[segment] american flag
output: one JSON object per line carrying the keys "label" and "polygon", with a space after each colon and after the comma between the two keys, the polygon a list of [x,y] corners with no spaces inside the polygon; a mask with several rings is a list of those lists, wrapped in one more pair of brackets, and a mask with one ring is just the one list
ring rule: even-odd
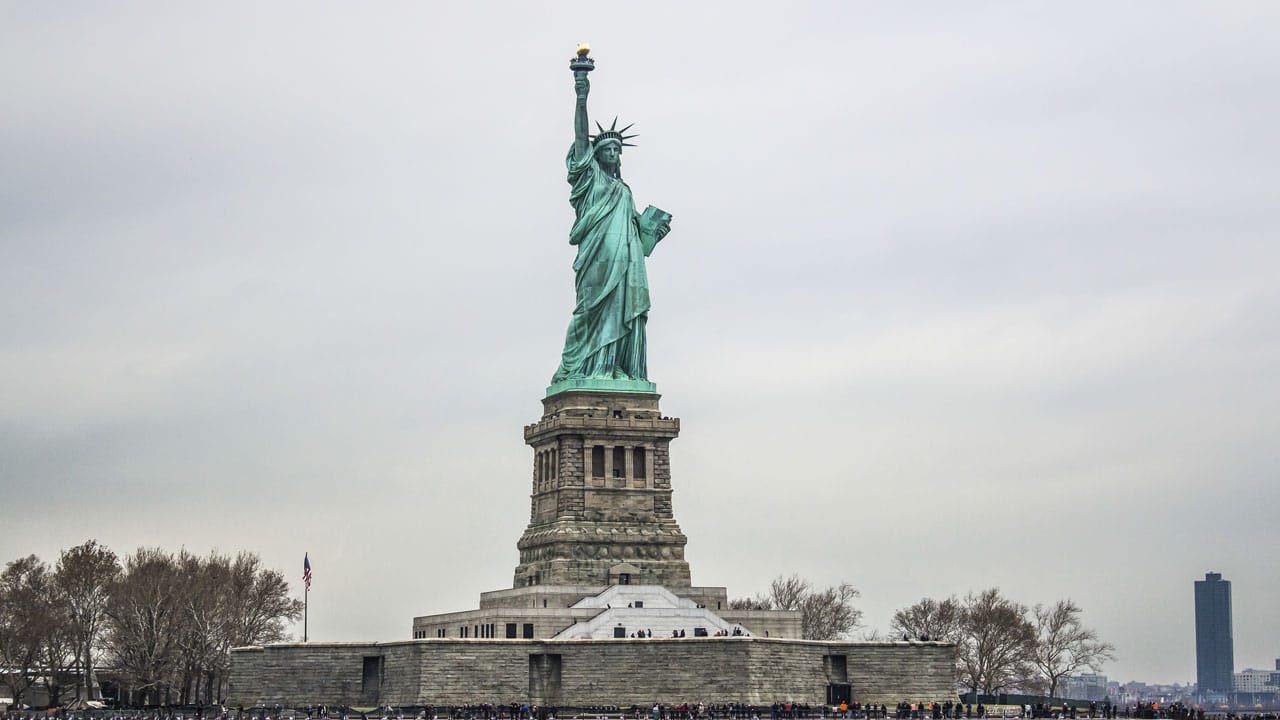
{"label": "american flag", "polygon": [[308,554],[304,553],[304,561],[303,580],[306,591],[309,591],[311,585],[312,573],[310,564]]}

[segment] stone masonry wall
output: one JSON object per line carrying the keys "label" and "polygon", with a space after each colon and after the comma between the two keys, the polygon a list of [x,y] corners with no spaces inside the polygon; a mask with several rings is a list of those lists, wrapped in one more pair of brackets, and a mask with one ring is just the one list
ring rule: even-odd
{"label": "stone masonry wall", "polygon": [[[861,645],[858,651],[847,653],[848,678],[855,693],[861,688],[883,687],[897,689],[900,700],[911,698],[915,701],[954,698],[956,685],[954,645],[929,642],[883,642]],[[939,694],[938,678],[945,678],[950,694]],[[888,704],[882,696],[875,701]]]}
{"label": "stone masonry wall", "polygon": [[[546,705],[620,705],[689,702],[747,702],[761,704],[787,700],[817,704],[824,702],[828,683],[849,681],[855,700],[892,705],[902,700],[925,701],[953,698],[956,690],[952,645],[933,642],[850,643],[730,637],[722,638],[583,640],[485,640],[433,639],[392,643],[289,644],[233,650],[230,701],[231,705],[327,703],[358,706],[529,702]],[[362,679],[363,657],[383,657],[383,675],[377,687],[365,687]],[[844,655],[848,677],[833,677],[829,655]],[[531,662],[531,656],[558,657],[558,676],[550,663]]]}
{"label": "stone masonry wall", "polygon": [[559,438],[559,447],[557,476],[559,487],[583,487],[585,483],[584,468],[584,443],[581,435],[566,435]]}
{"label": "stone masonry wall", "polygon": [[[283,645],[237,649],[232,652],[229,697],[236,697],[236,704],[246,706],[278,703],[288,705],[304,701],[311,693],[341,704],[360,705],[367,704],[362,697],[362,657],[384,654],[377,644],[331,644]],[[382,692],[395,692],[396,679],[392,678],[390,683],[383,684]]]}

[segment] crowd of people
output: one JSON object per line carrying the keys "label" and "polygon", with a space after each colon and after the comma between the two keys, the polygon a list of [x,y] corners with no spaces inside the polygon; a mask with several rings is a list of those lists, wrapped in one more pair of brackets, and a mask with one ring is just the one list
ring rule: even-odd
{"label": "crowd of people", "polygon": [[[735,627],[731,630],[719,630],[708,637],[727,637],[731,636],[738,637],[750,637],[749,633],[739,627]],[[628,638],[652,638],[653,634],[651,628],[629,633]],[[684,628],[672,629],[671,638],[682,638],[686,637],[686,631]],[[707,636],[704,630],[702,636]],[[699,631],[695,630],[695,635]]]}
{"label": "crowd of people", "polygon": [[1163,708],[1153,703],[1121,708],[1110,704],[1077,707],[1066,703],[1060,707],[1043,704],[993,708],[954,701],[932,702],[899,702],[892,709],[886,705],[844,701],[838,705],[814,705],[781,701],[766,705],[743,703],[688,703],[621,706],[553,707],[516,703],[498,704],[391,706],[362,710],[344,706],[313,705],[300,707],[270,706],[231,708],[220,706],[172,706],[128,709],[92,709],[0,710],[0,720],[843,720],[967,720],[990,717],[1065,720],[1092,718],[1151,720],[1280,720],[1277,712],[1239,713],[1210,713],[1178,703]]}

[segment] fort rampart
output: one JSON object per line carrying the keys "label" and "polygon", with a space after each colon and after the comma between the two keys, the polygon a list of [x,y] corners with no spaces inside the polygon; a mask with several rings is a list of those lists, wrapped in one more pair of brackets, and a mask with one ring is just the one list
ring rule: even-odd
{"label": "fort rampart", "polygon": [[526,702],[541,706],[640,705],[677,702],[740,702],[761,704],[782,701],[822,704],[832,688],[845,690],[854,701],[893,704],[903,700],[938,700],[955,696],[954,647],[940,642],[855,642],[733,637],[550,640],[434,639],[380,643],[326,643],[286,644],[234,649],[230,705],[316,704],[363,706]]}

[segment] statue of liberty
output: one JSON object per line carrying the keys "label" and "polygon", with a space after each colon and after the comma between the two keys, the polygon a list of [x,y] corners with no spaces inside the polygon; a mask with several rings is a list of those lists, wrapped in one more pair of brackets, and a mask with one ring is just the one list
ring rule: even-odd
{"label": "statue of liberty", "polygon": [[568,241],[578,249],[574,263],[576,302],[567,332],[560,364],[547,394],[574,387],[653,392],[654,386],[647,380],[646,323],[650,300],[644,259],[669,229],[670,215],[651,206],[643,214],[637,213],[630,188],[621,178],[620,155],[632,137],[624,134],[631,126],[618,130],[616,118],[608,131],[597,123],[598,134],[590,136],[587,106],[590,85],[586,74],[595,66],[584,44],[571,64],[575,77],[576,101],[573,144],[566,157],[571,204],[577,214]]}

